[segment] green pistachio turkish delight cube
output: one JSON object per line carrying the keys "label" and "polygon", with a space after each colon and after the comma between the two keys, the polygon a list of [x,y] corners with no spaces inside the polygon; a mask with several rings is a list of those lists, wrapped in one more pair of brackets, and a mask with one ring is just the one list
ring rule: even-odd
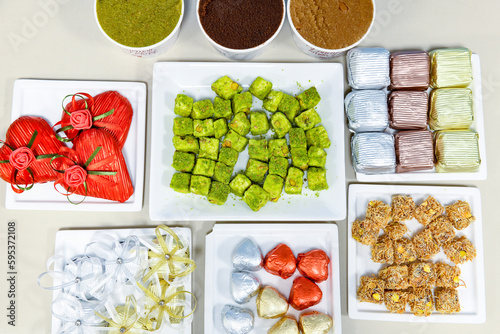
{"label": "green pistachio turkish delight cube", "polygon": [[239,92],[242,90],[241,86],[237,83],[227,76],[223,76],[215,81],[211,86],[211,88],[217,95],[226,100],[231,99]]}
{"label": "green pistachio turkish delight cube", "polygon": [[185,172],[190,172],[193,170],[195,163],[195,154],[184,152],[179,151],[175,151],[173,157],[173,162],[172,166],[176,171]]}
{"label": "green pistachio turkish delight cube", "polygon": [[187,136],[174,136],[173,139],[174,148],[179,151],[186,152],[192,152],[197,154],[199,150],[199,146],[198,139],[193,136],[189,135]]}
{"label": "green pistachio turkish delight cube", "polygon": [[174,173],[171,180],[170,186],[174,191],[182,193],[190,193],[191,174],[187,173]]}
{"label": "green pistachio turkish delight cube", "polygon": [[301,169],[302,170],[306,170],[308,167],[308,153],[307,148],[293,148],[292,146],[291,151],[292,165]]}
{"label": "green pistachio turkish delight cube", "polygon": [[311,146],[308,151],[308,157],[309,161],[308,163],[310,167],[317,167],[324,168],[326,163],[326,159],[327,155],[325,151],[321,148],[315,146]]}
{"label": "green pistachio turkish delight cube", "polygon": [[203,176],[199,175],[192,175],[191,178],[190,189],[192,193],[200,195],[207,196],[208,195],[211,183],[211,179],[208,177]]}
{"label": "green pistachio turkish delight cube", "polygon": [[301,110],[304,110],[309,109],[314,107],[320,102],[321,98],[318,92],[317,91],[316,87],[313,86],[296,96],[296,98],[298,101],[300,105]]}
{"label": "green pistachio turkish delight cube", "polygon": [[223,147],[227,147],[232,148],[239,152],[242,152],[246,147],[248,143],[248,139],[245,137],[240,135],[234,131],[233,130],[229,130],[223,140],[222,145]]}
{"label": "green pistachio turkish delight cube", "polygon": [[270,199],[270,194],[263,190],[260,186],[253,184],[246,190],[243,196],[243,201],[254,211],[259,211]]}
{"label": "green pistachio turkish delight cube", "polygon": [[219,157],[219,161],[223,163],[228,166],[233,167],[237,162],[239,154],[235,149],[228,147],[222,147],[220,150]]}
{"label": "green pistachio turkish delight cube", "polygon": [[243,92],[245,93],[236,94],[234,97],[232,101],[232,105],[234,114],[236,114],[240,112],[247,112],[251,109],[252,105],[252,96],[250,92]]}
{"label": "green pistachio turkish delight cube", "polygon": [[283,97],[284,93],[280,91],[271,90],[264,100],[263,103],[263,108],[271,112],[276,112],[281,101]]}
{"label": "green pistachio turkish delight cube", "polygon": [[280,138],[282,139],[272,139],[270,140],[268,145],[270,157],[271,156],[287,158],[289,157],[289,149],[287,144],[287,140],[284,138]]}
{"label": "green pistachio turkish delight cube", "polygon": [[316,127],[306,131],[306,136],[308,144],[308,146],[316,146],[320,148],[326,148],[330,147],[331,143],[326,130],[323,126],[319,126],[317,127]]}
{"label": "green pistachio turkish delight cube", "polygon": [[213,177],[215,180],[220,182],[224,184],[229,184],[233,170],[233,168],[228,166],[221,162],[217,162],[215,166],[214,176]]}
{"label": "green pistachio turkish delight cube", "polygon": [[291,128],[289,132],[289,140],[291,149],[296,148],[307,148],[307,142],[305,132],[303,129],[299,128]]}
{"label": "green pistachio turkish delight cube", "polygon": [[314,191],[319,191],[328,189],[328,185],[326,179],[326,171],[324,168],[310,167],[307,172],[308,188]]}
{"label": "green pistachio turkish delight cube", "polygon": [[308,130],[312,128],[318,124],[322,121],[319,115],[314,108],[313,108],[306,110],[296,117],[295,118],[295,122],[297,126],[305,130]]}
{"label": "green pistachio turkish delight cube", "polygon": [[248,149],[248,153],[250,158],[266,162],[269,160],[268,145],[268,143],[266,139],[251,139],[249,140]]}
{"label": "green pistachio turkish delight cube", "polygon": [[301,170],[295,167],[290,167],[287,176],[285,180],[285,192],[288,194],[301,194],[303,184],[303,180],[304,172]]}
{"label": "green pistachio turkish delight cube", "polygon": [[270,127],[269,122],[267,116],[265,112],[254,112],[250,113],[250,120],[251,126],[250,130],[252,134],[253,135],[263,135],[267,133],[269,131]]}
{"label": "green pistachio turkish delight cube", "polygon": [[231,181],[229,185],[231,190],[231,192],[240,197],[243,197],[245,191],[250,187],[252,183],[250,179],[246,176],[243,174],[237,174]]}
{"label": "green pistachio turkish delight cube", "polygon": [[214,112],[214,108],[212,102],[208,99],[204,99],[206,100],[197,101],[193,103],[193,109],[191,115],[192,119],[205,119],[210,118],[213,116]]}
{"label": "green pistachio turkish delight cube", "polygon": [[194,99],[186,95],[182,94],[178,94],[175,99],[174,112],[176,114],[180,116],[187,117],[191,115]]}
{"label": "green pistachio turkish delight cube", "polygon": [[279,111],[285,114],[290,122],[293,122],[295,117],[296,117],[300,110],[300,108],[298,100],[294,97],[290,95],[286,94],[284,94],[282,99],[278,106],[278,111]]}
{"label": "green pistachio turkish delight cube", "polygon": [[215,120],[214,123],[214,134],[215,138],[219,139],[223,137],[228,131],[228,129],[227,120],[223,118]]}
{"label": "green pistachio turkish delight cube", "polygon": [[199,140],[200,149],[198,158],[205,158],[213,160],[217,160],[218,159],[219,149],[219,140],[214,138],[202,137]]}
{"label": "green pistachio turkish delight cube", "polygon": [[269,162],[269,174],[276,175],[278,175],[284,178],[287,176],[288,166],[289,168],[289,163],[288,159],[281,157],[271,157],[270,161]]}
{"label": "green pistachio turkish delight cube", "polygon": [[198,120],[194,120],[193,125],[193,135],[196,137],[201,137],[214,136],[215,132],[214,128],[213,119],[209,118],[211,119]]}
{"label": "green pistachio turkish delight cube", "polygon": [[215,97],[214,100],[214,118],[224,118],[228,120],[230,120],[231,119],[233,115],[231,107],[231,102],[230,100],[226,100],[219,97]]}
{"label": "green pistachio turkish delight cube", "polygon": [[270,194],[270,200],[273,202],[277,202],[281,195],[284,183],[284,179],[281,177],[277,175],[268,175],[265,180],[262,188]]}
{"label": "green pistachio turkish delight cube", "polygon": [[237,113],[229,124],[229,128],[233,130],[239,134],[239,135],[244,136],[248,134],[250,130],[250,122],[247,115],[243,112],[238,112],[240,113]]}
{"label": "green pistachio turkish delight cube", "polygon": [[203,158],[198,158],[196,162],[195,166],[193,170],[193,174],[198,175],[206,176],[208,177],[212,177],[214,173],[215,167],[216,162],[212,160]]}
{"label": "green pistachio turkish delight cube", "polygon": [[256,183],[260,183],[264,181],[265,176],[268,170],[268,164],[260,161],[258,160],[252,159],[250,158],[248,162],[246,167],[245,174],[250,180]]}
{"label": "green pistachio turkish delight cube", "polygon": [[272,89],[272,83],[266,80],[259,76],[255,79],[251,85],[250,84],[249,90],[254,96],[261,100],[264,100],[268,94]]}
{"label": "green pistachio turkish delight cube", "polygon": [[228,197],[230,191],[230,187],[226,184],[220,182],[214,181],[211,184],[210,190],[208,195],[207,196],[207,200],[208,198],[209,202],[217,205],[223,205],[226,201]]}
{"label": "green pistachio turkish delight cube", "polygon": [[178,118],[174,118],[173,127],[173,131],[174,135],[179,136],[192,135],[193,133],[193,121],[191,118],[185,117],[176,117]]}
{"label": "green pistachio turkish delight cube", "polygon": [[284,114],[280,112],[275,112],[271,117],[271,125],[278,138],[283,138],[289,131],[292,127],[291,123],[290,122]]}

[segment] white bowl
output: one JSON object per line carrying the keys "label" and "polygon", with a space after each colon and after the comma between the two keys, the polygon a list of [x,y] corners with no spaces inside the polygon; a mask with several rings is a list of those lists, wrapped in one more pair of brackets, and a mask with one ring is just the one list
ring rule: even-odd
{"label": "white bowl", "polygon": [[169,35],[159,42],[153,45],[142,47],[133,47],[127,46],[117,42],[108,35],[103,29],[98,19],[97,12],[97,0],[94,0],[94,12],[96,21],[99,29],[105,37],[115,45],[121,48],[122,51],[126,53],[137,57],[150,58],[157,56],[165,52],[172,47],[175,43],[178,37],[180,30],[181,25],[184,15],[184,6],[185,8],[184,0],[182,2],[181,14],[177,23],[173,31]]}
{"label": "white bowl", "polygon": [[234,60],[249,60],[262,53],[280,32],[285,21],[286,14],[285,1],[286,0],[282,0],[283,6],[283,15],[279,26],[276,31],[268,40],[261,44],[255,47],[246,49],[234,49],[225,47],[213,41],[211,37],[206,33],[201,23],[199,12],[199,8],[200,0],[197,0],[196,13],[199,26],[204,35],[207,39],[218,52],[227,57]]}
{"label": "white bowl", "polygon": [[287,11],[289,24],[291,28],[292,32],[292,36],[297,46],[306,54],[313,57],[320,59],[331,59],[336,58],[342,56],[350,49],[356,46],[363,41],[370,32],[374,23],[375,19],[375,2],[376,1],[372,0],[373,6],[373,16],[369,27],[366,33],[356,42],[344,48],[340,49],[327,49],[316,46],[311,43],[305,39],[299,34],[294,25],[291,18],[290,11],[290,2],[294,0],[289,0],[287,4]]}

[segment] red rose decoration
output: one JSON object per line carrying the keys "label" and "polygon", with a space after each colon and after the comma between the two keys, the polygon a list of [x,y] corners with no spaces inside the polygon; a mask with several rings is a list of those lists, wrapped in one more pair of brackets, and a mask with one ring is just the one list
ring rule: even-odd
{"label": "red rose decoration", "polygon": [[28,168],[36,159],[34,154],[30,148],[26,147],[20,147],[12,152],[9,157],[9,161],[13,167],[17,169],[18,171],[22,171]]}
{"label": "red rose decoration", "polygon": [[64,172],[64,183],[69,187],[76,188],[85,182],[87,178],[87,172],[84,168],[79,165],[74,165],[72,166],[67,168]]}
{"label": "red rose decoration", "polygon": [[91,128],[92,126],[92,116],[89,110],[87,109],[80,109],[82,110],[78,110],[71,112],[70,120],[70,124],[72,125],[74,129],[79,130],[86,130]]}

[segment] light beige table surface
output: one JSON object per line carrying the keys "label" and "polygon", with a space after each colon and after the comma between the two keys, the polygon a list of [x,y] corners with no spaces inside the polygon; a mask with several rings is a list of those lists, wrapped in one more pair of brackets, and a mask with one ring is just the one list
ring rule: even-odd
{"label": "light beige table surface", "polygon": [[[428,50],[439,47],[466,46],[481,56],[483,99],[488,165],[488,180],[476,182],[444,182],[436,184],[475,186],[481,190],[482,198],[485,259],[487,321],[483,325],[422,324],[361,321],[351,320],[347,314],[347,284],[346,280],[347,238],[346,221],[331,222],[339,226],[342,300],[342,324],[344,333],[496,333],[500,324],[499,288],[498,280],[500,276],[498,256],[500,252],[498,208],[500,180],[499,126],[500,122],[500,19],[500,0],[469,1],[463,0],[377,0],[377,18],[372,32],[362,46],[381,46],[393,51],[414,48]],[[142,81],[148,83],[147,129],[151,129],[151,89],[153,64],[158,61],[229,61],[214,50],[204,38],[196,21],[194,0],[187,1],[185,17],[179,39],[170,51],[154,59],[140,59],[124,54],[103,37],[95,24],[92,0],[0,0],[0,138],[3,139],[11,118],[13,82],[19,78]],[[42,211],[11,211],[5,209],[5,182],[0,182],[0,302],[0,333],[50,333],[50,307],[52,294],[39,288],[36,281],[37,276],[45,270],[45,262],[54,252],[55,233],[62,228],[80,228],[131,226],[155,226],[155,222],[149,221],[149,168],[150,136],[147,130],[144,209],[136,213],[102,213],[84,212],[70,215],[66,212]],[[198,268],[194,275],[194,291],[200,306],[195,315],[193,333],[203,333],[204,251],[206,233],[212,229],[213,221],[201,222],[165,222],[169,225],[191,227],[194,237],[194,253]],[[18,269],[16,327],[7,326],[6,310],[8,303],[6,244],[7,224],[10,219],[17,222],[17,252]],[[314,62],[315,60],[303,54],[293,43],[288,23],[284,27],[269,49],[253,61],[258,62]],[[346,158],[347,183],[355,181],[350,161]],[[346,63],[341,57],[337,62]]]}

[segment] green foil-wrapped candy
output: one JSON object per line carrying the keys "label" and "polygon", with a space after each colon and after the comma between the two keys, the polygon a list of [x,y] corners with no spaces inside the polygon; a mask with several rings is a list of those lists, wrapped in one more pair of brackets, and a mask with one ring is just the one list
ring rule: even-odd
{"label": "green foil-wrapped candy", "polygon": [[436,132],[435,137],[435,150],[437,162],[435,166],[437,172],[476,172],[479,168],[481,161],[480,157],[478,139],[479,135],[475,131],[469,130],[445,130]]}
{"label": "green foil-wrapped candy", "polygon": [[473,108],[473,98],[472,91],[467,88],[444,88],[433,90],[431,94],[431,102],[429,114],[429,122],[430,128],[434,130],[457,129],[468,129],[472,124],[474,119]]}
{"label": "green foil-wrapped candy", "polygon": [[447,49],[437,49],[431,52],[430,51],[431,63],[431,87],[434,88],[459,87],[467,87],[473,80],[471,57],[472,52],[466,48],[449,48]]}

